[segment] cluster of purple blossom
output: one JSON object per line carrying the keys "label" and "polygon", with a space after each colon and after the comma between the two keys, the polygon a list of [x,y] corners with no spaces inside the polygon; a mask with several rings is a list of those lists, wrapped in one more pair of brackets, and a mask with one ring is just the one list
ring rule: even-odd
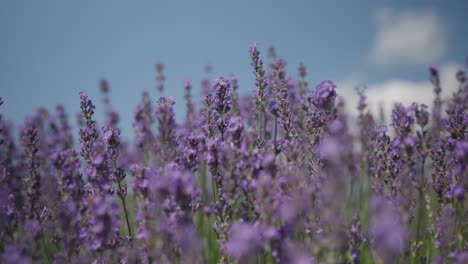
{"label": "cluster of purple blossom", "polygon": [[[80,93],[79,144],[75,142],[70,123],[63,106],[57,106],[54,114],[42,109],[27,119],[21,129],[20,142],[15,141],[11,124],[0,118],[0,263],[11,263],[327,263],[468,263],[468,122],[468,82],[462,69],[456,74],[460,88],[449,98],[442,98],[438,70],[430,66],[430,78],[434,87],[434,104],[430,107],[417,103],[407,106],[395,103],[388,126],[384,117],[377,117],[368,108],[364,89],[357,89],[360,97],[356,116],[349,115],[333,81],[323,81],[314,88],[308,87],[306,67],[301,63],[296,80],[286,72],[285,61],[276,57],[274,49],[268,51],[269,64],[265,66],[254,43],[250,48],[251,64],[255,78],[255,92],[241,97],[238,93],[236,76],[217,78],[212,86],[207,78],[202,83],[203,103],[198,111],[193,99],[191,81],[184,82],[187,113],[182,123],[175,122],[174,99],[160,96],[155,105],[146,91],[134,112],[134,140],[126,141],[120,137],[118,112],[111,106],[108,83],[103,80],[100,85],[106,114],[105,123],[100,130],[94,115],[95,106],[86,92]],[[163,64],[156,64],[158,92],[164,92]]]}

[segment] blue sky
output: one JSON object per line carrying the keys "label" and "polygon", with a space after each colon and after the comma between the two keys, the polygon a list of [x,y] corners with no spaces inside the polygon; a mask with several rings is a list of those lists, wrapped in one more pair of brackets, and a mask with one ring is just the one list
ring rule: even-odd
{"label": "blue sky", "polygon": [[[468,1],[201,1],[21,1],[6,0],[0,2],[0,94],[5,101],[1,111],[7,119],[19,122],[41,105],[53,109],[58,102],[64,104],[71,115],[79,111],[79,91],[87,90],[98,106],[97,112],[101,113],[98,83],[102,77],[110,82],[112,102],[120,112],[125,135],[130,131],[133,109],[140,99],[142,90],[150,90],[153,100],[157,99],[154,64],[158,59],[165,64],[166,90],[164,95],[175,97],[177,116],[184,116],[183,79],[191,78],[197,91],[207,61],[213,64],[212,78],[233,73],[238,76],[241,92],[252,91],[253,79],[248,50],[250,43],[257,42],[265,60],[267,47],[273,43],[279,56],[287,60],[291,75],[296,76],[298,63],[303,62],[308,67],[310,85],[314,85],[324,79],[332,79],[341,85],[340,92],[352,98],[352,86],[357,83],[365,83],[378,94],[391,94],[395,97],[417,97],[427,86],[427,64],[434,63],[441,65],[449,75],[462,64],[468,53],[467,15]],[[391,92],[412,90],[411,94]]]}

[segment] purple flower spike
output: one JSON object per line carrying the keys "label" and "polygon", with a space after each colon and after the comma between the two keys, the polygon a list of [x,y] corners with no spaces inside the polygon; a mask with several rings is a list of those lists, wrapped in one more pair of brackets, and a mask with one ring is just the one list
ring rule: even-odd
{"label": "purple flower spike", "polygon": [[214,119],[219,131],[220,131],[222,139],[224,140],[224,134],[227,128],[229,121],[229,117],[228,113],[231,109],[232,105],[232,100],[230,95],[231,91],[231,85],[229,81],[222,77],[217,78],[212,91],[214,95],[214,109],[217,114]]}
{"label": "purple flower spike", "polygon": [[427,110],[427,105],[423,104],[422,103],[418,109],[416,106],[415,110],[416,122],[421,128],[423,128],[428,124],[429,118],[429,113]]}
{"label": "purple flower spike", "polygon": [[164,65],[160,62],[158,61],[155,66],[156,71],[157,73],[156,80],[157,84],[156,87],[159,93],[162,94],[164,90],[164,85],[165,77],[163,72],[164,70]]}
{"label": "purple flower spike", "polygon": [[462,84],[466,82],[467,78],[466,79],[466,74],[463,70],[459,70],[458,72],[457,70],[456,77],[459,82],[460,83]]}
{"label": "purple flower spike", "polygon": [[118,219],[119,212],[119,208],[117,204],[113,198],[108,195],[103,196],[96,196],[92,198],[90,209],[90,213],[92,216],[90,220],[90,225],[89,230],[91,235],[91,239],[90,244],[92,250],[99,251],[103,249],[111,243],[117,231],[120,223]]}
{"label": "purple flower spike", "polygon": [[232,225],[230,229],[230,239],[226,243],[225,248],[225,252],[236,260],[248,259],[248,257],[256,252],[260,249],[261,245],[261,234],[260,230],[256,227],[252,225],[247,223],[237,222]]}
{"label": "purple flower spike", "polygon": [[312,102],[317,108],[322,109],[326,111],[329,111],[334,106],[337,95],[335,90],[336,86],[332,81],[328,80],[326,80],[317,85],[316,89],[312,94],[310,98]]}

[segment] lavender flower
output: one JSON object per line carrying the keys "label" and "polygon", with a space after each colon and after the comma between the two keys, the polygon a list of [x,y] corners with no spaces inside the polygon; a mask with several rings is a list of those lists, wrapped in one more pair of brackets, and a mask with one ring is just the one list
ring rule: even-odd
{"label": "lavender flower", "polygon": [[102,79],[101,80],[99,84],[100,90],[104,97],[103,99],[103,103],[106,105],[108,105],[110,103],[110,99],[109,99],[108,95],[110,88],[109,90],[109,85],[107,81],[108,80]]}
{"label": "lavender flower", "polygon": [[256,80],[255,81],[255,86],[258,88],[255,92],[255,103],[257,108],[258,114],[257,112],[258,118],[258,132],[257,140],[259,145],[261,145],[264,137],[264,130],[266,129],[264,126],[265,120],[267,98],[266,89],[267,84],[265,77],[265,72],[263,69],[263,61],[259,58],[260,53],[258,50],[256,43],[252,43],[250,47],[251,64],[254,68],[253,72],[255,76]]}
{"label": "lavender flower", "polygon": [[180,158],[180,163],[184,164],[185,167],[190,170],[195,171],[198,169],[199,157],[199,155],[201,144],[200,142],[202,141],[203,137],[201,134],[197,133],[188,133],[185,138],[186,144],[181,152],[182,155],[178,158]]}
{"label": "lavender flower", "polygon": [[458,72],[457,70],[456,77],[457,81],[461,84],[465,83],[467,79],[466,80],[466,75],[464,71],[463,70],[459,70]]}
{"label": "lavender flower", "polygon": [[132,235],[129,218],[128,211],[125,199],[127,195],[127,183],[123,182],[126,176],[124,170],[120,167],[118,167],[117,162],[119,155],[120,135],[120,131],[109,127],[105,127],[103,139],[107,144],[107,152],[110,160],[112,164],[113,170],[111,179],[116,183],[117,187],[117,195],[122,202],[123,207],[126,221],[127,225],[127,230],[130,238]]}
{"label": "lavender flower", "polygon": [[91,215],[89,228],[90,236],[90,248],[95,251],[102,251],[107,247],[111,247],[117,231],[120,224],[118,219],[119,211],[118,206],[112,197],[108,195],[103,196],[93,196],[89,210]]}
{"label": "lavender flower", "polygon": [[380,196],[374,195],[371,199],[370,204],[371,208],[371,212],[373,212],[373,217],[370,223],[369,230],[373,246],[374,246],[379,257],[386,263],[390,263],[395,259],[401,256],[404,251],[404,246],[408,235],[406,230],[401,221],[401,217],[397,209],[387,201]]}
{"label": "lavender flower", "polygon": [[353,222],[350,227],[350,235],[351,239],[350,241],[351,255],[353,262],[358,262],[360,255],[360,250],[358,249],[361,244],[362,243],[366,241],[366,240],[364,236],[361,232],[361,224],[357,216],[353,216]]}
{"label": "lavender flower", "polygon": [[439,72],[435,65],[432,65],[429,67],[430,79],[434,87],[435,99],[434,98],[433,109],[433,117],[435,133],[437,135],[439,132],[441,128],[442,106],[441,93],[442,89],[441,91]]}
{"label": "lavender flower", "polygon": [[195,109],[194,105],[192,101],[191,88],[192,90],[191,81],[189,80],[185,80],[184,83],[184,87],[185,93],[184,97],[186,101],[186,108],[187,112],[186,117],[188,129],[191,129],[194,121]]}
{"label": "lavender flower", "polygon": [[134,128],[135,128],[136,140],[138,146],[142,151],[144,155],[148,155],[150,148],[151,143],[154,141],[154,137],[152,133],[151,128],[154,122],[154,119],[151,113],[151,108],[152,108],[148,92],[143,93],[142,103],[135,108],[134,112],[134,116],[135,120],[133,124]]}
{"label": "lavender flower", "polygon": [[5,250],[1,255],[0,260],[5,263],[34,263],[35,260],[40,260],[41,258],[40,250],[39,245],[34,241],[40,241],[41,232],[40,223],[36,220],[28,220],[23,223],[24,232],[20,236],[16,237],[12,240],[5,246]]}
{"label": "lavender flower", "polygon": [[157,74],[156,81],[157,83],[156,88],[161,95],[164,90],[164,85],[165,77],[163,73],[164,67],[164,65],[160,62],[158,61],[155,66]]}
{"label": "lavender flower", "polygon": [[229,81],[231,85],[232,89],[231,95],[232,107],[232,111],[231,109],[232,114],[239,114],[239,101],[238,88],[239,88],[238,84],[238,80],[236,75],[235,74],[231,74],[229,77]]}
{"label": "lavender flower", "polygon": [[158,137],[160,146],[163,150],[160,154],[161,160],[167,161],[171,161],[175,160],[176,153],[174,151],[177,146],[176,136],[175,131],[176,126],[175,121],[175,113],[173,109],[174,102],[173,98],[169,97],[159,97],[158,101],[158,105],[156,109],[156,113],[159,126],[158,127],[159,132]]}
{"label": "lavender flower", "polygon": [[328,80],[327,80],[318,84],[315,91],[312,93],[309,99],[315,107],[319,109],[323,109],[325,112],[329,112],[335,104],[335,100],[337,95],[335,90],[336,86],[332,81]]}
{"label": "lavender flower", "polygon": [[305,79],[307,75],[307,70],[304,64],[302,63],[301,62],[298,68],[298,74],[300,78],[299,87],[300,94],[301,98],[304,96],[307,89],[308,84],[306,80]]}
{"label": "lavender flower", "polygon": [[40,201],[41,193],[40,195],[41,182],[41,178],[38,172],[38,166],[36,154],[38,151],[37,147],[38,139],[37,135],[39,131],[32,126],[28,126],[25,130],[23,134],[23,145],[25,149],[25,153],[27,161],[27,166],[29,173],[29,177],[26,182],[28,199],[29,213],[30,217],[38,218],[41,208]]}
{"label": "lavender flower", "polygon": [[434,244],[440,250],[439,258],[441,257],[446,259],[453,250],[454,252],[456,245],[457,241],[456,220],[456,213],[454,208],[446,207],[441,210],[439,220],[436,227],[437,237]]}
{"label": "lavender flower", "polygon": [[439,202],[443,205],[449,203],[452,199],[452,193],[450,187],[452,184],[452,176],[450,172],[451,168],[452,168],[453,158],[450,157],[450,149],[454,149],[452,145],[449,140],[441,139],[432,147],[431,152],[431,157],[433,161],[432,186],[437,195]]}
{"label": "lavender flower", "polygon": [[204,118],[204,123],[202,129],[204,133],[207,138],[213,138],[215,135],[216,124],[215,123],[215,113],[213,108],[214,106],[214,98],[212,94],[210,93],[205,97],[203,102],[205,107],[202,111],[202,115]]}
{"label": "lavender flower", "polygon": [[240,116],[236,116],[231,118],[228,126],[226,130],[230,132],[232,136],[233,144],[238,148],[240,148],[241,144],[242,137],[242,133],[244,129],[244,125],[243,124],[242,119]]}
{"label": "lavender flower", "polygon": [[95,106],[89,98],[86,92],[80,92],[81,108],[81,115],[84,119],[85,127],[80,129],[80,154],[87,163],[86,170],[86,174],[88,175],[91,186],[92,192],[110,192],[109,175],[109,167],[107,161],[107,156],[103,142],[99,140],[97,131],[95,127],[97,122],[93,118]]}
{"label": "lavender flower", "polygon": [[[281,127],[283,136],[285,141],[289,141],[297,136],[297,132],[295,128],[295,117],[290,109],[287,87],[285,67],[285,63],[282,59],[277,59],[272,65],[273,72],[272,73],[274,77],[272,85],[272,89],[275,95],[274,98],[274,103],[271,104],[271,110],[274,115],[276,114],[278,119],[278,123]],[[273,140],[276,141],[276,136]]]}
{"label": "lavender flower", "polygon": [[429,113],[427,110],[428,107],[424,104],[421,104],[419,109],[417,108],[415,108],[415,112],[416,122],[421,128],[423,128],[428,124],[429,120]]}
{"label": "lavender flower", "polygon": [[261,249],[262,242],[261,238],[261,234],[257,227],[251,225],[251,224],[239,222],[240,223],[234,223],[230,228],[230,239],[226,242],[225,246],[225,250],[228,255],[232,256],[235,260],[240,261],[246,261],[250,258]]}
{"label": "lavender flower", "polygon": [[217,125],[219,132],[220,130],[222,140],[224,140],[224,134],[227,128],[229,121],[230,115],[229,117],[228,113],[231,109],[232,105],[232,99],[230,95],[232,89],[229,81],[223,77],[219,77],[216,81],[216,83],[213,87],[214,101],[214,109],[217,114],[215,117],[215,121]]}

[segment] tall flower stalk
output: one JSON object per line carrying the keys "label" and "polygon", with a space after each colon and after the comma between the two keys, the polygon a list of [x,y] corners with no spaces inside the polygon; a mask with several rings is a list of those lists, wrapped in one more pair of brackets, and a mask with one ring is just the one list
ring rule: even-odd
{"label": "tall flower stalk", "polygon": [[215,117],[215,121],[218,129],[221,134],[221,141],[224,141],[225,135],[226,130],[229,123],[230,115],[228,114],[232,107],[232,101],[231,92],[232,90],[230,82],[226,79],[222,77],[217,78],[212,92],[214,96],[214,109],[216,113]]}
{"label": "tall flower stalk", "polygon": [[251,66],[255,69],[253,71],[255,78],[255,85],[257,88],[255,92],[255,102],[257,110],[258,120],[257,144],[259,147],[263,145],[265,140],[266,128],[265,126],[266,122],[266,115],[267,97],[266,88],[267,84],[265,76],[265,72],[263,69],[263,61],[259,58],[260,53],[256,43],[252,43],[250,47]]}
{"label": "tall flower stalk", "polygon": [[36,159],[38,150],[37,146],[39,141],[38,134],[38,130],[31,124],[24,130],[23,137],[23,144],[27,162],[27,166],[29,173],[29,177],[26,181],[28,202],[28,219],[32,221],[38,221],[40,226],[40,235],[45,257],[47,263],[52,263],[48,246],[46,242],[46,237],[44,230],[41,212],[43,210],[41,198],[41,177],[38,172],[39,164]]}
{"label": "tall flower stalk", "polygon": [[162,94],[164,90],[164,86],[165,78],[163,70],[164,72],[164,65],[162,62],[158,61],[155,66],[156,72],[156,88],[159,94]]}
{"label": "tall flower stalk", "polygon": [[117,166],[117,160],[119,157],[120,135],[120,131],[109,127],[105,127],[104,135],[103,137],[107,145],[107,152],[109,156],[110,160],[112,164],[112,180],[116,183],[117,187],[116,195],[120,198],[123,208],[126,222],[128,235],[132,238],[132,233],[126,201],[125,199],[127,195],[127,185],[124,181],[126,175],[123,168]]}

